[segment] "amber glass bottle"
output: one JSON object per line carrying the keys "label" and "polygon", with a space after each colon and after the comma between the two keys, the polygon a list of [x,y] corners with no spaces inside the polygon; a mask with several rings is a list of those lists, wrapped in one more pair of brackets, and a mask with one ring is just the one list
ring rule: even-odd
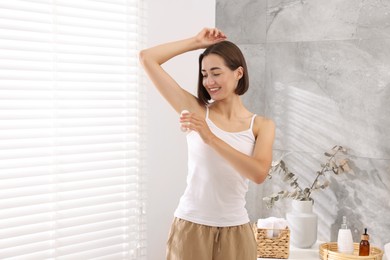
{"label": "amber glass bottle", "polygon": [[370,250],[369,235],[367,233],[367,228],[365,228],[365,232],[361,237],[361,241],[359,247],[359,256],[369,256],[370,252]]}

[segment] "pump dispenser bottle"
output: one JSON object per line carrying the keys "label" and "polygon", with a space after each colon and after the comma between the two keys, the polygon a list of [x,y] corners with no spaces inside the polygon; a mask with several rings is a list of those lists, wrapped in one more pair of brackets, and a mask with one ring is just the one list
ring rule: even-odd
{"label": "pump dispenser bottle", "polygon": [[365,228],[365,232],[361,237],[361,241],[359,245],[359,256],[369,256],[370,250],[369,235],[367,233],[367,228]]}
{"label": "pump dispenser bottle", "polygon": [[348,227],[347,225],[347,221],[346,216],[343,216],[343,221],[340,229],[339,229],[337,242],[338,248],[338,252],[346,254],[353,254],[354,248],[353,240],[351,231]]}

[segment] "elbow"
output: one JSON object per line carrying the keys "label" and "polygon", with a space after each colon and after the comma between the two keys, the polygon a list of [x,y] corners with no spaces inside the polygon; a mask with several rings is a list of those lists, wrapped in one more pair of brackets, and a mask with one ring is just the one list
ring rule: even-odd
{"label": "elbow", "polygon": [[260,173],[253,178],[253,182],[257,184],[261,184],[266,180],[267,174],[261,173]]}
{"label": "elbow", "polygon": [[269,172],[268,168],[269,170],[271,166],[271,161],[263,161],[259,166],[258,171],[254,177],[253,178],[253,182],[255,182],[257,184],[262,184],[267,178]]}
{"label": "elbow", "polygon": [[157,64],[158,63],[156,59],[153,55],[148,49],[144,49],[139,52],[138,57],[140,64],[145,68],[151,67],[153,64]]}
{"label": "elbow", "polygon": [[141,50],[139,53],[138,57],[139,59],[139,63],[140,61],[141,65],[144,65],[145,63],[146,57],[147,59],[146,50]]}
{"label": "elbow", "polygon": [[257,178],[253,180],[254,183],[260,185],[258,184],[262,184],[263,183],[265,179],[261,178]]}

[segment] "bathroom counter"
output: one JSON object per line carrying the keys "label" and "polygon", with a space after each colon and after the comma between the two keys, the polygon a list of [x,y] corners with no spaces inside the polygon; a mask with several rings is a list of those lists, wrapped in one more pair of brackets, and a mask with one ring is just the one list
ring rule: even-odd
{"label": "bathroom counter", "polygon": [[[319,254],[319,247],[323,242],[318,241],[311,247],[313,248],[303,249],[297,248],[290,245],[290,252],[288,260],[318,260],[320,259]],[[258,260],[270,260],[270,258],[258,258]],[[278,259],[272,258],[272,260],[276,260]],[[280,259],[283,260],[287,260],[285,259]]]}

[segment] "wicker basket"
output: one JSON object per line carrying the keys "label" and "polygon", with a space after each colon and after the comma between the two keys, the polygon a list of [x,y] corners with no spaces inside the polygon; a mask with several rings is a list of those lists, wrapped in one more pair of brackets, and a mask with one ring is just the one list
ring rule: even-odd
{"label": "wicker basket", "polygon": [[289,256],[290,234],[290,230],[288,228],[284,229],[273,229],[274,231],[277,230],[279,231],[279,237],[267,238],[267,231],[271,229],[257,228],[256,223],[253,227],[256,240],[257,244],[257,257],[262,258],[278,258],[287,259]]}
{"label": "wicker basket", "polygon": [[325,243],[320,245],[319,249],[320,259],[323,260],[382,260],[383,252],[382,250],[376,247],[370,246],[370,255],[368,256],[360,256],[358,255],[359,249],[359,243],[354,243],[354,250],[353,254],[348,254],[338,253],[337,242],[331,242],[329,243]]}

